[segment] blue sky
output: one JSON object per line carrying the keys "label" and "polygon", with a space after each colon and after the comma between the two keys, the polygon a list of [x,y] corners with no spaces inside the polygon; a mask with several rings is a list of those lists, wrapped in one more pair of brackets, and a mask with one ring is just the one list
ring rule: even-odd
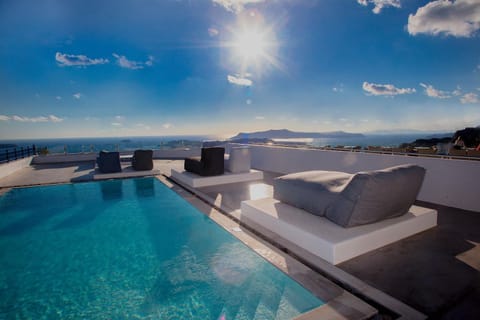
{"label": "blue sky", "polygon": [[4,139],[25,138],[212,134],[229,136],[238,132],[285,128],[300,131],[345,131],[354,132],[418,130],[442,132],[480,124],[480,2],[476,0],[427,1],[407,0],[158,0],[77,1],[51,0],[1,0],[0,8],[0,137]]}

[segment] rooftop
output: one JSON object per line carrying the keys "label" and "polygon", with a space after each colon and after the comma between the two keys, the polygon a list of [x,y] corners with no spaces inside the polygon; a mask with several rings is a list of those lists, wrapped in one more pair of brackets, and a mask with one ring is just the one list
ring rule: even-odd
{"label": "rooftop", "polygon": [[[479,280],[480,262],[480,228],[480,216],[477,212],[459,209],[419,200],[418,205],[438,210],[438,226],[429,230],[357,257],[336,266],[331,265],[293,246],[286,246],[280,241],[256,234],[284,253],[288,253],[318,274],[324,276],[347,289],[377,308],[404,310],[408,313],[408,306],[432,318],[480,318],[480,310],[477,306],[480,299],[480,284]],[[171,169],[183,167],[183,160],[154,160],[154,167],[160,170],[160,179],[174,186],[176,191],[187,199],[208,212],[213,209],[234,220],[226,219],[232,223],[239,217],[240,203],[244,200],[272,196],[272,179],[282,173],[265,171],[263,181],[230,184],[193,189],[176,185],[169,179]],[[9,188],[27,186],[88,181],[93,180],[94,164],[91,160],[81,162],[32,165],[19,170],[12,174],[0,179],[0,194]],[[248,233],[257,233],[246,226],[240,226]],[[384,315],[393,316],[393,313],[383,310]]]}

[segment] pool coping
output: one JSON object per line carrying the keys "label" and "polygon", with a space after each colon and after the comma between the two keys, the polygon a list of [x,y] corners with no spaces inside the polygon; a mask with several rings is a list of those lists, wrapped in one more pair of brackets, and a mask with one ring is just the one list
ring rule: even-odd
{"label": "pool coping", "polygon": [[251,221],[246,226],[245,221],[240,221],[240,210],[233,210],[220,204],[218,207],[213,198],[199,190],[180,183],[167,175],[163,175],[165,179],[186,190],[207,204],[249,230],[257,238],[259,238],[269,243],[270,247],[275,247],[276,250],[287,254],[305,266],[351,292],[358,297],[369,303],[373,304],[376,308],[384,310],[396,319],[427,319],[426,315],[365,282],[303,249],[291,242],[282,238],[261,226]]}
{"label": "pool coping", "polygon": [[188,188],[175,182],[166,176],[159,175],[155,177],[201,212],[206,215],[224,229],[290,277],[294,279],[324,302],[323,305],[310,311],[296,317],[295,320],[324,319],[369,319],[375,316],[379,311],[367,303],[331,281],[319,273],[305,265],[292,256],[280,250],[268,242],[246,226],[227,215],[219,208],[214,207],[210,203]]}

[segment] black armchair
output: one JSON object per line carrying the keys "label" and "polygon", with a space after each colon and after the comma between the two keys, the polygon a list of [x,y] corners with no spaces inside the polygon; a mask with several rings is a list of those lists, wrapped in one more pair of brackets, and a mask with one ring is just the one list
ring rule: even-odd
{"label": "black armchair", "polygon": [[184,170],[203,176],[209,176],[220,175],[224,173],[224,159],[225,149],[221,147],[211,147],[209,148],[202,148],[201,153],[201,157],[194,157],[185,159],[184,166]]}
{"label": "black armchair", "polygon": [[100,172],[104,173],[108,173],[121,172],[122,170],[121,168],[119,152],[111,152],[101,151],[98,156],[97,159],[98,169],[99,167]]}
{"label": "black armchair", "polygon": [[153,168],[153,151],[151,150],[135,150],[132,159],[132,165],[135,170],[152,170]]}

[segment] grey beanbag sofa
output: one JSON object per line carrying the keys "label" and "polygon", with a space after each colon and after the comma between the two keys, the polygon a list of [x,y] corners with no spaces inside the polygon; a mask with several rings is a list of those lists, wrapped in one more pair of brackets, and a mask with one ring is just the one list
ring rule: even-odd
{"label": "grey beanbag sofa", "polygon": [[343,227],[351,227],[375,222],[405,214],[413,204],[420,190],[425,174],[425,169],[416,165],[402,165],[386,169],[352,174],[342,172],[324,171],[309,171],[290,174],[276,178],[274,182],[274,198],[285,203],[305,210],[315,215],[322,216]]}

